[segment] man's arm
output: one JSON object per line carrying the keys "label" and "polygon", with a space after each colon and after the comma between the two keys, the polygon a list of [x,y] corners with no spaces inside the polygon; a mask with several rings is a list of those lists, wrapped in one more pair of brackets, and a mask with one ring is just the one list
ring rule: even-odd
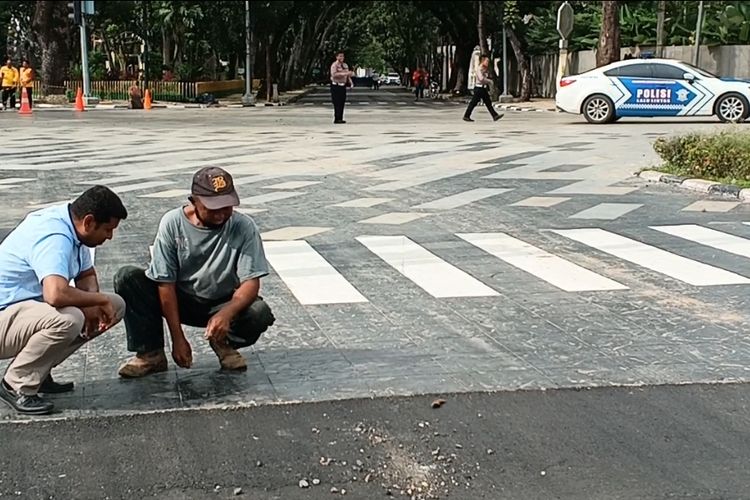
{"label": "man's arm", "polygon": [[77,289],[89,292],[99,292],[100,290],[97,275],[95,269],[92,267],[87,270],[83,271],[75,280],[75,284]]}
{"label": "man's arm", "polygon": [[260,278],[255,278],[243,282],[235,291],[229,303],[227,303],[223,309],[229,317],[233,319],[239,314],[246,309],[258,298],[260,287]]}
{"label": "man's arm", "polygon": [[162,282],[158,284],[158,294],[162,312],[168,326],[172,340],[184,340],[185,336],[180,319],[178,303],[175,283],[168,283]]}
{"label": "man's arm", "polygon": [[260,278],[253,278],[245,281],[236,289],[230,301],[217,313],[208,322],[206,329],[205,337],[210,340],[223,340],[229,332],[232,320],[239,314],[246,309],[257,299],[260,288]]}
{"label": "man's arm", "polygon": [[106,295],[96,292],[85,291],[69,286],[69,281],[65,278],[61,276],[52,274],[45,277],[42,282],[43,296],[44,301],[55,308],[59,308],[72,306],[77,307],[81,307],[104,306],[111,305],[109,299]]}

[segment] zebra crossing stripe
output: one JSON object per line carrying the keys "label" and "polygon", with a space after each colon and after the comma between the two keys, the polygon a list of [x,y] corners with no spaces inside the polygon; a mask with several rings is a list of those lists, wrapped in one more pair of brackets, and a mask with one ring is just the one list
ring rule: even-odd
{"label": "zebra crossing stripe", "polygon": [[567,292],[618,290],[626,290],[628,287],[554,255],[504,233],[468,233],[455,235],[494,256]]}
{"label": "zebra crossing stripe", "polygon": [[362,236],[355,238],[362,244],[396,270],[432,296],[437,298],[498,296],[497,292],[463,271],[446,262],[405,236]]}
{"label": "zebra crossing stripe", "polygon": [[637,241],[597,228],[584,228],[586,229],[556,230],[552,232],[624,260],[695,286],[704,286],[738,284],[750,284],[750,279],[725,270],[701,263]]}
{"label": "zebra crossing stripe", "polygon": [[266,256],[271,265],[299,302],[304,305],[359,303],[369,302],[366,298],[358,291],[340,274],[314,249],[306,241],[300,240],[292,241],[273,241],[263,242]]}
{"label": "zebra crossing stripe", "polygon": [[650,226],[652,229],[677,237],[737,255],[750,258],[750,240],[743,238],[700,226],[689,224],[687,225]]}

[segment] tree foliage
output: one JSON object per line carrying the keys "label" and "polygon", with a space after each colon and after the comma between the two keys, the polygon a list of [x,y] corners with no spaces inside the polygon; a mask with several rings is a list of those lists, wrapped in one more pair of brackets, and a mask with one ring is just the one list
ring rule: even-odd
{"label": "tree foliage", "polygon": [[[503,25],[510,31],[509,40],[520,68],[532,55],[557,52],[556,14],[561,0],[511,0],[482,2],[483,23],[479,23],[479,1],[446,2],[437,0],[371,1],[335,0],[252,0],[254,76],[275,81],[283,89],[326,79],[325,73],[336,51],[345,50],[350,65],[400,73],[421,63],[436,71],[442,67],[437,48],[446,44],[456,47],[448,90],[460,92],[466,88],[470,55],[479,40],[480,27],[490,40],[489,48],[497,57]],[[93,53],[102,52],[95,69],[98,76],[105,66],[120,76],[129,68],[138,68],[144,39],[149,45],[149,78],[158,77],[165,65],[180,79],[211,79],[234,78],[244,63],[245,39],[244,2],[227,0],[113,0],[96,2],[97,13],[89,19]],[[0,23],[11,36],[0,36],[0,51],[20,55],[30,55],[38,67],[50,49],[44,43],[62,43],[65,50],[56,49],[57,62],[46,59],[47,70],[58,72],[51,79],[59,82],[77,64],[78,34],[67,17],[67,6],[29,0],[0,0]],[[702,44],[750,44],[750,0],[705,2],[705,20],[702,32]],[[620,45],[650,47],[656,45],[657,1],[621,0],[619,8]],[[598,0],[570,0],[576,16],[569,50],[596,49],[602,24],[602,2]],[[695,41],[698,2],[666,1],[664,45],[689,45]],[[148,20],[144,25],[144,6],[148,4]]]}

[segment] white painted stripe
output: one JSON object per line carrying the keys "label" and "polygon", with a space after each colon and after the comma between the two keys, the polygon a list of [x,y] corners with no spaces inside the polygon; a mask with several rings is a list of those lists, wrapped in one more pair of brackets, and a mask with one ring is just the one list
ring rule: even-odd
{"label": "white painted stripe", "polygon": [[613,220],[617,219],[617,218],[641,207],[643,204],[617,203],[602,203],[584,210],[568,217],[574,219],[590,219]]}
{"label": "white painted stripe", "polygon": [[149,181],[135,184],[116,186],[111,187],[111,190],[116,193],[120,194],[133,191],[146,189],[168,185],[174,183],[171,181]]}
{"label": "white painted stripe", "polygon": [[250,197],[241,199],[241,205],[254,205],[276,201],[290,198],[306,194],[305,192],[285,192],[274,192]]}
{"label": "white painted stripe", "polygon": [[499,188],[477,188],[449,196],[413,207],[420,209],[430,209],[441,210],[457,208],[471,203],[477,201],[511,191],[511,189]]}
{"label": "white painted stripe", "polygon": [[750,279],[706,264],[701,263],[631,239],[596,228],[561,230],[552,231],[560,235],[633,263],[695,286],[705,286],[750,283]]}
{"label": "white painted stripe", "polygon": [[355,303],[369,302],[317,252],[305,241],[273,241],[264,243],[266,257],[274,269],[300,303],[304,305]]}
{"label": "white painted stripe", "polygon": [[651,226],[652,229],[684,239],[740,256],[750,258],[750,240],[711,229],[696,225],[688,224],[689,225]]}
{"label": "white painted stripe", "polygon": [[185,197],[190,194],[190,190],[184,189],[173,189],[169,190],[161,191],[137,196],[140,198],[166,198]]}
{"label": "white painted stripe", "polygon": [[497,296],[498,293],[468,274],[441,259],[405,236],[362,236],[355,238],[361,243],[395,269],[435,298]]}
{"label": "white painted stripe", "polygon": [[602,276],[515,238],[503,233],[466,233],[456,235],[460,238],[496,257],[565,291],[572,292],[628,289],[628,287],[610,279]]}

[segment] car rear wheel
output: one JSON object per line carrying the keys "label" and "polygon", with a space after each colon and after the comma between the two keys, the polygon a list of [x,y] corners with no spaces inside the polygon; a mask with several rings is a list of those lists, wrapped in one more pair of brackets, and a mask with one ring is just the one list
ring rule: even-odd
{"label": "car rear wheel", "polygon": [[727,122],[738,123],[745,120],[750,112],[750,108],[745,97],[739,94],[733,93],[722,95],[716,102],[716,114],[722,122]]}
{"label": "car rear wheel", "polygon": [[589,123],[600,124],[609,123],[615,120],[615,114],[614,105],[611,99],[604,95],[599,94],[595,94],[586,99],[582,107],[582,112],[584,116]]}

